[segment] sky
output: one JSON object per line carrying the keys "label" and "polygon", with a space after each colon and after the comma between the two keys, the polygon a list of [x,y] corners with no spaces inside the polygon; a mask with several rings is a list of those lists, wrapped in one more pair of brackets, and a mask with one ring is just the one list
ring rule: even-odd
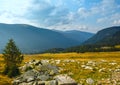
{"label": "sky", "polygon": [[120,26],[120,0],[0,0],[0,23],[15,24],[27,24],[31,25],[48,29],[63,30],[78,30],[83,31],[96,33],[98,31],[104,28],[114,26]]}

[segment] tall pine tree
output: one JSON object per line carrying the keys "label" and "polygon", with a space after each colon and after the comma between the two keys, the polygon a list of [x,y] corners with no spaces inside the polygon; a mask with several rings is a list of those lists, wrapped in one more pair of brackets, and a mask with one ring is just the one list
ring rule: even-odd
{"label": "tall pine tree", "polygon": [[23,57],[22,53],[20,51],[17,46],[16,46],[14,41],[12,40],[14,39],[10,39],[5,48],[3,52],[3,56],[5,64],[5,68],[3,73],[6,75],[10,76],[8,77],[13,77],[19,75],[20,73],[18,68],[21,63],[22,63]]}

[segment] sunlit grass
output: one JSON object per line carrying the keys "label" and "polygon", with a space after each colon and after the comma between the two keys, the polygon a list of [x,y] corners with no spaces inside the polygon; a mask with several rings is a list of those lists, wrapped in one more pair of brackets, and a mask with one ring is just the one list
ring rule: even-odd
{"label": "sunlit grass", "polygon": [[116,45],[115,48],[120,48],[120,45]]}
{"label": "sunlit grass", "polygon": [[112,59],[110,60],[114,59],[118,59],[116,60],[120,59],[120,52],[89,52],[85,53],[57,53],[53,54],[49,53],[41,54],[29,55],[25,55],[26,57],[25,58],[25,62],[26,60],[37,59],[77,59],[82,60],[86,59],[84,60],[95,59]]}
{"label": "sunlit grass", "polygon": [[[34,59],[35,60],[47,59],[50,60],[59,60],[57,59],[64,61],[64,60],[68,60],[73,59],[71,60],[75,60],[79,61],[77,62],[75,62],[65,63],[65,66],[63,61],[62,63],[61,61],[61,63],[56,66],[58,66],[64,69],[61,73],[65,73],[69,74],[70,73],[74,73],[71,75],[69,75],[73,78],[78,82],[82,80],[80,79],[84,79],[81,81],[84,81],[85,82],[84,78],[85,79],[90,77],[95,79],[98,80],[102,78],[107,78],[110,73],[108,72],[98,73],[100,72],[96,71],[96,67],[95,69],[91,71],[92,70],[86,70],[81,68],[82,62],[87,63],[87,61],[91,60],[93,61],[97,61],[99,62],[101,60],[106,60],[110,62],[112,62],[114,59],[120,66],[120,52],[88,52],[86,53],[57,53],[53,54],[49,53],[43,54],[25,55],[24,54],[25,58],[24,56],[24,62],[21,64],[23,65],[25,61],[26,63],[27,62]],[[3,59],[1,53],[0,55],[0,85],[10,85],[10,84],[12,80],[13,79],[8,78],[7,76],[2,75],[2,72],[4,68],[4,64]],[[115,68],[115,66],[109,65],[107,64],[109,63],[105,63],[98,65],[99,69],[102,68],[113,69]],[[79,62],[81,62],[79,63],[78,62]]]}

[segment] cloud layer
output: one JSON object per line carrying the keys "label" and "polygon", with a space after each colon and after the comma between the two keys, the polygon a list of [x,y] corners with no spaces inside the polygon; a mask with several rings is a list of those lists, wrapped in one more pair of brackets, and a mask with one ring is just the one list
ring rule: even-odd
{"label": "cloud layer", "polygon": [[84,31],[95,32],[101,29],[102,28],[111,26],[116,25],[120,25],[120,5],[120,1],[118,0],[77,0],[18,0],[1,0],[0,3],[0,23],[20,23],[29,24],[50,29],[65,30],[80,30]]}

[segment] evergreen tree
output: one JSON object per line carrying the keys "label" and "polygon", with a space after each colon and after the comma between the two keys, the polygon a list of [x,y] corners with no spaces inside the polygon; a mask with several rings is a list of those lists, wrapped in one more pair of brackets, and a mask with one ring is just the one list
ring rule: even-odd
{"label": "evergreen tree", "polygon": [[10,39],[5,48],[3,52],[3,56],[5,64],[5,68],[3,73],[6,75],[10,76],[8,77],[13,77],[19,75],[20,73],[18,68],[21,63],[22,63],[23,57],[23,56],[17,46],[16,46],[14,41],[12,40],[14,39]]}

